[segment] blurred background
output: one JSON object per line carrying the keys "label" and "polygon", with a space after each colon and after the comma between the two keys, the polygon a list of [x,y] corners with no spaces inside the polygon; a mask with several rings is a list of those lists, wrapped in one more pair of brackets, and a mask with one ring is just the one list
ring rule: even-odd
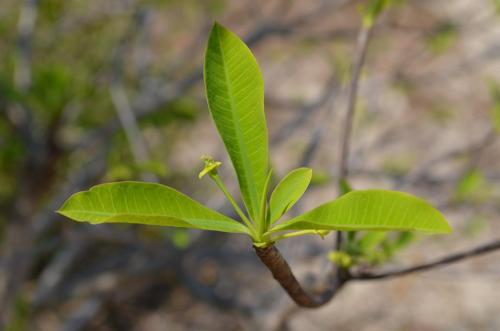
{"label": "blurred background", "polygon": [[[266,84],[266,105],[272,165],[279,177],[301,164],[314,168],[313,186],[292,213],[298,213],[338,196],[336,182],[340,152],[340,137],[357,37],[361,24],[359,9],[366,1],[326,0],[297,1],[285,0],[183,0],[0,0],[0,314],[4,330],[430,330],[500,330],[500,252],[444,268],[392,280],[348,284],[331,303],[317,310],[298,310],[255,256],[250,241],[242,236],[126,225],[91,225],[69,221],[53,213],[70,194],[101,182],[124,180],[145,180],[166,183],[212,207],[225,211],[224,198],[209,180],[198,180],[202,154],[210,154],[223,161],[222,175],[234,193],[237,189],[234,174],[207,110],[202,81],[203,52],[210,27],[216,19],[237,33],[248,43],[260,63]],[[366,64],[361,75],[350,162],[351,184],[356,188],[378,187],[407,191],[428,199],[444,213],[456,231],[450,236],[412,236],[392,252],[374,251],[363,263],[366,268],[392,269],[426,261],[500,237],[500,68],[500,1],[406,0],[391,6],[378,20],[367,50]],[[330,267],[325,255],[333,248],[333,234],[324,239],[300,237],[278,244],[299,277],[310,281],[321,277]]]}

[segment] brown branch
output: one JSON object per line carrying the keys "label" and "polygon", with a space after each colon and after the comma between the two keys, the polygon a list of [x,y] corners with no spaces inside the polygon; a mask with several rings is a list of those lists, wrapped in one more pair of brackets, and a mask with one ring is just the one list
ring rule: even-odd
{"label": "brown branch", "polygon": [[500,239],[483,245],[478,246],[469,250],[447,256],[443,258],[430,262],[398,270],[379,273],[361,272],[351,276],[351,280],[378,280],[392,278],[407,275],[413,273],[427,271],[432,269],[442,267],[454,263],[462,261],[469,258],[478,256],[500,250]]}
{"label": "brown branch", "polygon": [[380,273],[373,273],[367,272],[351,273],[347,270],[338,268],[336,273],[332,273],[328,278],[324,287],[318,291],[310,292],[306,291],[298,281],[291,270],[289,265],[274,245],[264,248],[254,247],[257,255],[264,264],[271,272],[273,276],[296,304],[299,306],[307,308],[318,308],[328,303],[348,281],[362,281],[379,280],[399,277],[418,272],[426,271],[463,261],[470,258],[494,252],[500,250],[500,239],[488,243],[459,253],[450,255],[434,261],[406,268],[399,270]]}
{"label": "brown branch", "polygon": [[328,278],[326,288],[320,291],[310,292],[306,291],[298,281],[291,270],[289,265],[274,245],[263,248],[254,247],[257,255],[264,264],[271,272],[274,277],[297,305],[307,308],[316,308],[324,305],[330,301],[338,291],[344,285],[348,278],[347,271],[339,268],[337,274]]}

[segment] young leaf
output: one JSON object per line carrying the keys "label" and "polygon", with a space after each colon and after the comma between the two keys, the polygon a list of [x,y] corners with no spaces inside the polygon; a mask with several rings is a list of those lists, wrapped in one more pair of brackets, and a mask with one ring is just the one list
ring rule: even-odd
{"label": "young leaf", "polygon": [[318,230],[396,230],[400,231],[415,230],[431,233],[450,233],[451,229],[444,217],[426,201],[406,193],[382,190],[364,190],[362,191],[353,191],[342,196],[336,200],[326,203],[304,214],[290,220],[273,228],[271,232],[283,230],[303,230],[307,229]]}
{"label": "young leaf", "polygon": [[268,207],[267,200],[269,184],[271,180],[272,174],[272,169],[271,169],[268,174],[264,187],[264,191],[263,191],[260,210],[261,212],[260,218],[257,221],[257,226],[259,230],[260,235],[261,234],[267,231],[268,227],[269,212]]}
{"label": "young leaf", "polygon": [[270,224],[273,224],[295,204],[305,192],[312,178],[312,170],[309,168],[299,168],[292,171],[281,180],[276,187],[273,192],[270,199]]}
{"label": "young leaf", "polygon": [[93,224],[104,223],[128,223],[178,227],[236,233],[248,233],[247,228],[234,220],[204,206],[185,195],[169,187],[160,184],[139,182],[120,182],[97,185],[87,191],[80,192],[72,195],[57,212],[76,221],[89,222]]}
{"label": "young leaf", "polygon": [[264,84],[260,70],[254,57],[246,45],[233,33],[215,22],[211,31],[205,55],[204,78],[209,109],[236,171],[244,203],[253,219],[259,218],[260,207],[268,168],[268,138],[264,110]]}

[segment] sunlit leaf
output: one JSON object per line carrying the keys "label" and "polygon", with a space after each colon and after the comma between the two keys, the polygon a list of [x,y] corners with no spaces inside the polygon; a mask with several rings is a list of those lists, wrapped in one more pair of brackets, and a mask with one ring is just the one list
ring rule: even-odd
{"label": "sunlit leaf", "polygon": [[185,195],[169,187],[155,183],[133,182],[120,182],[97,185],[87,191],[80,192],[72,195],[57,212],[76,221],[87,222],[94,224],[103,223],[128,223],[189,228],[237,233],[247,233],[246,227],[234,220],[204,206]]}
{"label": "sunlit leaf", "polygon": [[244,202],[251,217],[255,219],[259,217],[260,208],[268,167],[268,138],[264,112],[264,84],[260,70],[254,57],[246,45],[232,32],[216,23],[211,30],[205,57],[204,76],[207,98],[210,111],[236,171]]}
{"label": "sunlit leaf", "polygon": [[444,217],[433,207],[425,201],[406,193],[382,190],[363,190],[361,191],[353,191],[333,201],[324,204],[306,213],[277,226],[270,231],[274,232],[282,230],[302,230],[306,229],[323,230],[396,230],[400,231],[415,230],[431,233],[450,233],[451,229]]}
{"label": "sunlit leaf", "polygon": [[292,171],[281,180],[276,187],[271,195],[270,202],[270,222],[271,224],[275,222],[295,204],[305,192],[311,180],[312,174],[312,170],[308,168],[299,168]]}

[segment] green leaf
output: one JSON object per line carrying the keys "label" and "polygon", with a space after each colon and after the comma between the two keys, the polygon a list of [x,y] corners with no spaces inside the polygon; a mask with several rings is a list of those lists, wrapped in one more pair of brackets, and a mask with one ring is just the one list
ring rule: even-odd
{"label": "green leaf", "polygon": [[76,221],[89,222],[93,224],[106,223],[128,223],[189,228],[236,233],[248,233],[247,228],[236,221],[204,206],[185,195],[169,187],[154,183],[135,182],[127,181],[126,182],[108,183],[95,186],[88,191],[79,192],[71,196],[57,212]]}
{"label": "green leaf", "polygon": [[299,168],[292,171],[281,180],[276,187],[273,192],[270,199],[270,225],[275,222],[284,214],[299,200],[306,190],[312,178],[312,170],[309,168]]}
{"label": "green leaf", "polygon": [[228,152],[236,172],[244,203],[252,218],[257,219],[260,214],[260,204],[268,171],[268,138],[264,110],[264,84],[261,73],[256,60],[246,45],[233,33],[215,22],[211,31],[205,55],[204,78],[209,109]]}
{"label": "green leaf", "polygon": [[400,231],[415,230],[431,233],[448,233],[452,231],[444,217],[426,201],[406,193],[382,190],[364,190],[362,191],[353,191],[342,196],[336,200],[326,203],[304,214],[290,220],[273,228],[271,232],[283,230],[302,230],[306,229],[321,230],[396,230]]}
{"label": "green leaf", "polygon": [[269,227],[269,222],[268,224],[269,217],[269,213],[267,201],[268,190],[272,175],[272,170],[271,168],[266,179],[262,196],[261,205],[260,209],[261,213],[260,218],[256,221],[258,221],[258,225],[259,233],[263,233],[267,231]]}

